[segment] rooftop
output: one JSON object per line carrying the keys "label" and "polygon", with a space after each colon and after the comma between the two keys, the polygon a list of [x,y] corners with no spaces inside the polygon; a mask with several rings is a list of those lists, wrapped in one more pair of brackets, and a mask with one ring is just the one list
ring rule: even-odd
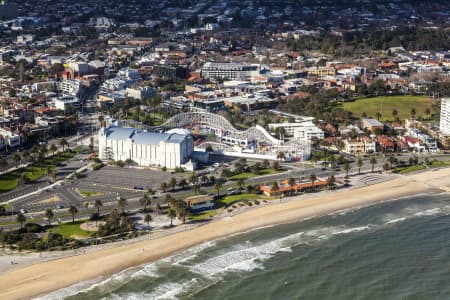
{"label": "rooftop", "polygon": [[154,145],[161,143],[159,142],[174,143],[182,143],[187,136],[188,135],[183,134],[171,133],[165,133],[151,132],[141,131],[134,128],[125,128],[117,126],[111,126],[105,129],[106,137],[113,140],[124,140],[131,139],[135,144]]}

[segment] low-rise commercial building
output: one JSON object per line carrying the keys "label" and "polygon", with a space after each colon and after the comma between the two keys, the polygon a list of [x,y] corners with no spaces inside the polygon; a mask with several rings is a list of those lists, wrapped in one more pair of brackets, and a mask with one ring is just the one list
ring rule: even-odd
{"label": "low-rise commercial building", "polygon": [[65,112],[70,111],[79,110],[81,106],[80,101],[77,97],[73,96],[61,96],[63,97],[58,97],[53,99],[53,104],[55,108],[61,110]]}
{"label": "low-rise commercial building", "polygon": [[383,131],[384,127],[384,124],[379,121],[375,119],[368,118],[364,118],[363,120],[362,118],[362,127],[363,129],[367,129],[371,132],[374,133],[377,129]]}

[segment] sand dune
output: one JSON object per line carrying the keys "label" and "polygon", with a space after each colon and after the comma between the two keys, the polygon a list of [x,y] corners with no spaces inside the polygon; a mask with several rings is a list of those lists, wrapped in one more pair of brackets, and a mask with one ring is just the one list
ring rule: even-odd
{"label": "sand dune", "polygon": [[389,181],[361,188],[317,195],[299,200],[256,208],[230,218],[224,218],[190,230],[159,238],[127,244],[82,255],[54,260],[20,268],[0,275],[0,281],[2,285],[0,292],[0,299],[26,299],[72,285],[79,282],[113,274],[127,268],[142,264],[168,256],[176,252],[203,242],[265,226],[296,221],[345,209],[370,205],[379,202],[430,191],[437,188],[445,190],[450,187],[450,168],[441,170],[426,172],[410,176],[398,176]]}

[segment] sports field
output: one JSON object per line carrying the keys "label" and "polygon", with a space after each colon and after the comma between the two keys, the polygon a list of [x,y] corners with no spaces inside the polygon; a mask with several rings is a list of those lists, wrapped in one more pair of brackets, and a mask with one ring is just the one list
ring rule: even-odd
{"label": "sports field", "polygon": [[408,95],[404,96],[382,96],[366,98],[360,98],[350,102],[344,102],[343,107],[346,111],[351,111],[355,117],[362,117],[364,111],[368,117],[377,118],[377,112],[381,112],[381,116],[380,120],[385,121],[391,121],[395,120],[393,113],[395,109],[398,113],[399,120],[403,120],[411,117],[411,109],[414,108],[416,112],[416,118],[420,116],[427,118],[428,116],[425,112],[428,107],[431,111],[431,106],[434,100],[426,96],[413,96]]}

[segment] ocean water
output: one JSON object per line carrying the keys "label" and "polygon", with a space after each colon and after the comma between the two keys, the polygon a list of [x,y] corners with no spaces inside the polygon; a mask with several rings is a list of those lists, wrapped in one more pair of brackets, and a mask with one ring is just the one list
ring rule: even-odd
{"label": "ocean water", "polygon": [[355,210],[348,210],[302,222],[265,228],[217,241],[206,243],[153,263],[124,271],[109,278],[94,282],[81,283],[45,296],[40,299],[196,299],[346,299],[450,299],[450,194],[430,194],[417,196]]}

